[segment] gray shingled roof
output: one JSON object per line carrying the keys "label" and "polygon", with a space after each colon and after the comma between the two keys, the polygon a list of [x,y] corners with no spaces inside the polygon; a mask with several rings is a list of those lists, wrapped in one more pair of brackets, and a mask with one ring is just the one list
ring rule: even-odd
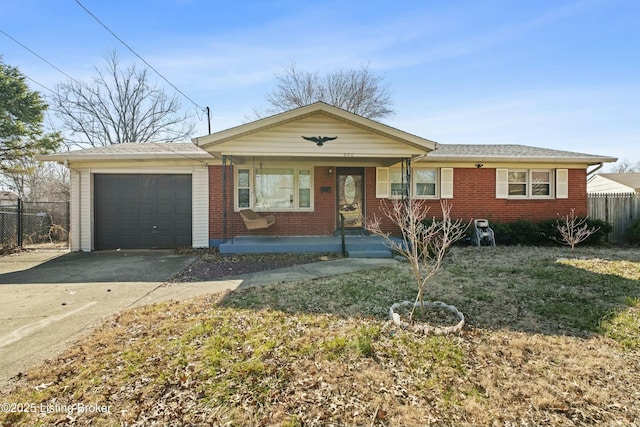
{"label": "gray shingled roof", "polygon": [[53,160],[78,159],[89,160],[112,159],[135,159],[174,158],[212,158],[213,156],[201,148],[192,143],[159,143],[147,142],[145,143],[127,143],[115,144],[107,146],[95,147],[59,153],[37,156],[41,160]]}
{"label": "gray shingled roof", "polygon": [[[446,161],[471,161],[478,162],[501,161],[524,162],[538,161],[549,162],[575,162],[593,164],[604,162],[615,162],[617,158],[521,145],[480,145],[458,144],[438,144],[435,150],[427,154],[426,159]],[[181,158],[197,159],[214,158],[210,153],[192,143],[124,143],[39,156],[39,160],[50,161],[59,161],[76,159],[81,160],[130,159],[164,159]]]}
{"label": "gray shingled roof", "polygon": [[499,161],[503,160],[514,161],[538,161],[561,162],[571,161],[592,163],[593,164],[603,162],[616,162],[615,158],[610,157],[543,148],[511,144],[506,145],[502,144],[490,145],[458,144],[438,144],[437,148],[426,156],[427,159],[442,160],[481,161]]}

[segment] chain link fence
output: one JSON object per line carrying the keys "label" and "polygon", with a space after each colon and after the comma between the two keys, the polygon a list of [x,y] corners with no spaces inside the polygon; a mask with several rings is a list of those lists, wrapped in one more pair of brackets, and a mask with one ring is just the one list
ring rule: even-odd
{"label": "chain link fence", "polygon": [[49,245],[68,246],[69,236],[69,202],[23,202],[19,200],[12,204],[5,204],[0,207],[0,245],[4,247]]}

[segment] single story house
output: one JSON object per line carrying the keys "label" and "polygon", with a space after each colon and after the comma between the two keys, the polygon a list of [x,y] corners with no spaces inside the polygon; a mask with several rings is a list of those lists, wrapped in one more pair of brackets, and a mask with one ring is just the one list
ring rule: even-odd
{"label": "single story house", "polygon": [[606,193],[640,193],[640,173],[604,173],[590,176],[587,182],[587,191],[589,194]]}
{"label": "single story house", "polygon": [[[618,160],[611,157],[516,145],[459,145],[441,144],[320,102],[194,139],[189,143],[129,143],[39,156],[41,160],[62,162],[71,170],[71,250],[82,251],[119,248],[194,247],[214,247],[236,236],[333,236],[344,217],[344,227],[352,229],[365,229],[368,220],[381,216],[381,203],[408,195],[431,206],[435,217],[440,213],[440,200],[449,200],[454,218],[482,218],[502,222],[520,219],[539,220],[556,217],[573,209],[582,216],[587,214],[587,176],[589,167]],[[275,222],[254,227],[243,220],[240,211],[261,217],[273,216]],[[395,230],[390,222],[382,222],[391,231]]]}

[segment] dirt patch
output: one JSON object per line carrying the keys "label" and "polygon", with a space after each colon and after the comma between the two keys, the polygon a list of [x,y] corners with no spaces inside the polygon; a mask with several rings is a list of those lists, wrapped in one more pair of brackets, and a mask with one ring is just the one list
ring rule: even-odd
{"label": "dirt patch", "polygon": [[189,249],[178,251],[182,254],[195,255],[199,258],[174,277],[173,282],[189,282],[218,280],[223,278],[256,272],[282,268],[339,258],[338,254],[299,253],[251,254],[221,255],[216,248],[209,249]]}

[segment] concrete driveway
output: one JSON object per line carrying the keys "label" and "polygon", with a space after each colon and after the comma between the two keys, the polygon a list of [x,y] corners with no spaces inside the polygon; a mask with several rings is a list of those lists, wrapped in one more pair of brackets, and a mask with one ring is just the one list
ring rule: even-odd
{"label": "concrete driveway", "polygon": [[34,251],[0,257],[0,388],[4,388],[10,378],[60,353],[72,342],[103,319],[126,308],[172,297],[162,284],[194,260],[192,256],[177,255],[170,251],[116,251],[85,253],[62,253]]}
{"label": "concrete driveway", "polygon": [[35,251],[0,257],[0,389],[4,389],[16,375],[60,354],[71,344],[106,318],[127,308],[168,300],[182,300],[200,295],[241,288],[293,281],[302,281],[395,264],[393,259],[346,258],[247,274],[216,281],[185,283],[166,283],[171,277],[194,261],[194,257],[175,254],[171,251],[113,251],[86,253],[56,253]]}

